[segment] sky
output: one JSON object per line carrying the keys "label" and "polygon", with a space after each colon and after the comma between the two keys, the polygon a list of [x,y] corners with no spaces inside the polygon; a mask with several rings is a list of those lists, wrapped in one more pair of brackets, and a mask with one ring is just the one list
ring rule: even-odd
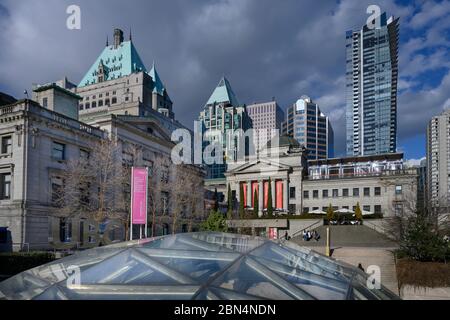
{"label": "sky", "polygon": [[[114,27],[122,28],[127,37],[131,29],[134,43],[148,70],[153,60],[173,102],[176,118],[190,128],[222,76],[226,76],[241,103],[268,102],[274,97],[284,110],[304,95],[309,96],[331,120],[335,133],[335,156],[345,156],[345,31],[361,28],[369,16],[366,11],[369,5],[375,4],[389,16],[400,17],[398,120],[398,151],[404,152],[407,159],[419,159],[425,156],[425,134],[428,120],[450,106],[450,1],[426,1],[286,0],[168,0],[126,0],[0,0],[0,91],[22,98],[24,90],[30,91],[32,84],[53,82],[67,76],[70,81],[78,83],[104,48],[107,35],[111,41]],[[81,30],[69,30],[66,26],[67,6],[77,4],[81,10]]]}

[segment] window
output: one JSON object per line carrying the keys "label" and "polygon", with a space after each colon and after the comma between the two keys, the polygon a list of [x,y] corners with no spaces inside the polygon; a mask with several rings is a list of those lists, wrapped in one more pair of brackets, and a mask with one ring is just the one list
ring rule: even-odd
{"label": "window", "polygon": [[61,179],[57,177],[53,177],[51,183],[51,201],[52,205],[56,207],[60,207],[63,203],[62,202],[63,196],[62,198],[63,186],[62,179]]}
{"label": "window", "polygon": [[381,194],[381,187],[375,187],[375,188],[374,192],[375,196],[380,196]]}
{"label": "window", "polygon": [[402,193],[402,186],[400,185],[396,185],[395,190],[395,194],[397,195],[401,195]]}
{"label": "window", "polygon": [[87,151],[82,149],[80,149],[80,159],[83,160],[88,160],[90,155],[91,154]]}
{"label": "window", "polygon": [[71,242],[72,238],[72,223],[69,219],[63,218],[61,218],[60,221],[60,241],[64,243],[65,242]]}
{"label": "window", "polygon": [[296,197],[296,188],[294,187],[290,187],[290,199],[295,199]]}
{"label": "window", "polygon": [[348,197],[349,195],[349,189],[348,188],[344,188],[343,191],[343,197]]}
{"label": "window", "polygon": [[57,142],[53,142],[52,151],[52,157],[53,159],[61,161],[61,160],[65,160],[65,145]]}
{"label": "window", "polygon": [[328,198],[329,194],[329,191],[327,190],[323,190],[322,193],[322,197],[324,198]]}
{"label": "window", "polygon": [[96,108],[97,106],[97,104],[94,100],[91,105],[92,108]]}
{"label": "window", "polygon": [[401,203],[396,203],[394,206],[395,214],[398,215],[402,215],[403,211],[403,204]]}
{"label": "window", "polygon": [[0,227],[0,244],[6,244],[8,240],[8,228],[6,227]]}
{"label": "window", "polygon": [[84,110],[84,105],[82,104],[79,105],[79,110]]}
{"label": "window", "polygon": [[359,197],[359,188],[353,188],[353,196],[355,197]]}
{"label": "window", "polygon": [[45,108],[49,107],[48,106],[48,98],[46,97],[44,98],[43,98],[42,102],[42,106]]}
{"label": "window", "polygon": [[11,174],[9,173],[3,173],[1,174],[0,175],[0,200],[9,200],[11,197]]}
{"label": "window", "polygon": [[339,197],[339,190],[337,189],[333,189],[332,192],[332,197],[335,198]]}
{"label": "window", "polygon": [[315,199],[319,198],[319,191],[317,190],[313,190],[313,198]]}
{"label": "window", "polygon": [[110,99],[106,99],[105,101],[105,105],[108,106],[110,105]]}
{"label": "window", "polygon": [[364,196],[370,196],[370,188],[366,187],[364,189]]}
{"label": "window", "polygon": [[303,194],[304,199],[309,199],[309,191],[304,191]]}
{"label": "window", "polygon": [[374,208],[374,213],[377,214],[381,214],[382,212],[381,205],[375,205]]}
{"label": "window", "polygon": [[12,152],[12,136],[5,136],[1,138],[1,153],[4,154],[11,154]]}
{"label": "window", "polygon": [[101,107],[103,106],[103,100],[99,100],[98,102],[98,106]]}
{"label": "window", "polygon": [[367,212],[370,212],[371,206],[369,205],[365,205],[364,207],[363,205],[363,210]]}
{"label": "window", "polygon": [[309,207],[304,207],[303,209],[303,213],[306,214],[310,213],[309,212]]}
{"label": "window", "polygon": [[117,103],[117,99],[118,98],[114,97],[112,99],[112,104],[116,104]]}

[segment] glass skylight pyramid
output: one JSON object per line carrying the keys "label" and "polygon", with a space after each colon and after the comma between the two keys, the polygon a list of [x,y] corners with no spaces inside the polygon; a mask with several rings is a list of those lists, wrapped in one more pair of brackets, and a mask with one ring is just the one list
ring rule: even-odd
{"label": "glass skylight pyramid", "polygon": [[171,300],[186,299],[200,300],[255,299],[338,299],[398,299],[398,297],[385,288],[371,290],[366,286],[367,275],[357,268],[341,263],[289,242],[276,242],[256,237],[221,233],[206,232],[179,234],[91,249],[25,272],[0,283],[0,299],[72,300],[133,299]]}

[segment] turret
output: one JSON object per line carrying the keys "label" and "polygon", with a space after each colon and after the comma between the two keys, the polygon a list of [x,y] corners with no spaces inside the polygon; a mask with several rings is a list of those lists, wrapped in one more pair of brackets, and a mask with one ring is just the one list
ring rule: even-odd
{"label": "turret", "polygon": [[122,42],[124,41],[124,37],[123,32],[121,29],[115,29],[114,32],[114,47],[115,49],[119,47]]}

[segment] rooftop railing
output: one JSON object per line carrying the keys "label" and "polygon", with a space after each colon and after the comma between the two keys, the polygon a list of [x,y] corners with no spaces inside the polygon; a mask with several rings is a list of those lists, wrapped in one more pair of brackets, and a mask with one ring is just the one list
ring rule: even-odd
{"label": "rooftop railing", "polygon": [[56,122],[74,129],[82,131],[100,138],[104,138],[104,132],[101,130],[74,119],[71,118],[59,113],[54,112],[40,106],[36,103],[32,101],[28,100],[23,100],[13,104],[0,107],[0,115],[4,115],[11,114],[22,111],[27,111],[37,115]]}
{"label": "rooftop railing", "polygon": [[305,178],[308,180],[322,180],[343,179],[371,177],[393,176],[408,175],[416,175],[417,173],[415,169],[397,169],[395,170],[386,170],[375,172],[360,172],[329,174],[320,174],[322,175],[308,173],[310,174]]}

